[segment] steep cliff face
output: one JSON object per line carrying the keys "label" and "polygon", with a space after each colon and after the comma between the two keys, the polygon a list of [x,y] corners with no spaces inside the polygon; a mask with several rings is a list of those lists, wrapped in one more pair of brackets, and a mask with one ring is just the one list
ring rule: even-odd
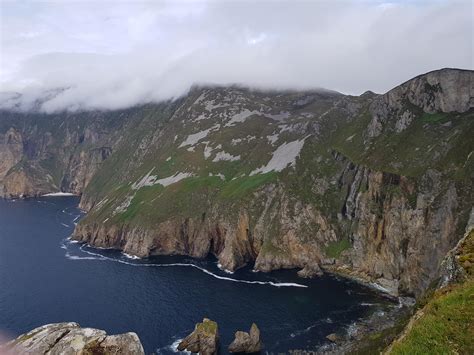
{"label": "steep cliff face", "polygon": [[118,136],[126,120],[109,113],[86,112],[75,114],[65,114],[47,115],[39,113],[25,113],[0,111],[0,196],[9,198],[35,196],[46,193],[62,191],[80,194],[98,169],[103,161],[109,157],[113,150],[113,146],[118,143]]}
{"label": "steep cliff face", "polygon": [[[234,270],[253,262],[255,270],[266,271],[282,268],[300,268],[302,277],[318,274],[321,269],[350,275],[376,284],[393,294],[420,295],[438,275],[440,261],[456,242],[473,203],[474,145],[470,135],[474,127],[472,92],[473,72],[449,69],[429,73],[407,82],[384,95],[366,94],[355,97],[328,91],[269,93],[236,88],[195,88],[183,99],[158,105],[149,105],[120,112],[85,114],[86,122],[78,132],[70,127],[62,148],[68,154],[58,153],[62,168],[56,187],[83,194],[80,206],[89,212],[75,230],[73,238],[96,246],[116,248],[141,257],[164,254],[181,254],[200,258],[213,253],[225,269]],[[23,160],[29,168],[42,159],[28,153],[25,133],[17,137],[12,130],[10,142],[0,146],[8,160],[2,171],[8,170],[3,181],[5,195],[17,190],[6,182]],[[52,148],[33,149],[47,154]],[[41,185],[34,179],[33,192]],[[18,191],[29,189],[17,183]],[[14,144],[22,141],[23,150]]]}
{"label": "steep cliff face", "polygon": [[405,130],[419,114],[423,112],[431,114],[440,113],[449,113],[453,112],[464,113],[471,109],[474,105],[473,93],[474,91],[474,81],[472,76],[472,72],[459,70],[443,69],[418,76],[410,80],[391,90],[387,93],[374,101],[371,108],[373,114],[371,123],[368,128],[370,137],[376,137],[385,129],[394,129],[397,133]]}

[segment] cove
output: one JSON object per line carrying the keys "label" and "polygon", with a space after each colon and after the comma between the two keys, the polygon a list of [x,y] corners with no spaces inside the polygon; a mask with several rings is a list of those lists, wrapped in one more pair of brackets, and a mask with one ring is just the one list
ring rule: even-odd
{"label": "cove", "polygon": [[197,260],[191,258],[167,256],[144,259],[131,258],[117,251],[92,248],[82,244],[69,242],[68,238],[82,214],[78,207],[78,197],[59,196],[11,201],[0,199],[0,331],[13,337],[46,323],[70,321],[78,322],[81,326],[103,329],[112,334],[134,331],[138,334],[147,353],[169,354],[175,352],[177,342],[193,330],[195,323],[207,317],[218,322],[221,342],[221,352],[225,354],[236,330],[248,330],[253,321],[260,327],[266,352],[287,352],[294,349],[313,350],[328,343],[326,336],[331,333],[347,329],[360,319],[388,307],[385,298],[358,284],[328,276],[312,279],[297,278],[295,270],[283,270],[266,274],[253,272],[250,266],[231,274],[220,270],[215,259]]}

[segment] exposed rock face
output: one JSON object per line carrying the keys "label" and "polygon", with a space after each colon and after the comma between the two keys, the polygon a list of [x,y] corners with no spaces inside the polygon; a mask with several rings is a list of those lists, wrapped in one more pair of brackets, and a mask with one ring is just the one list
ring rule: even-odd
{"label": "exposed rock face", "polygon": [[318,264],[313,264],[315,265],[308,265],[306,266],[302,269],[297,272],[298,276],[305,278],[311,278],[317,276],[321,276],[324,274]]}
{"label": "exposed rock face", "polygon": [[[267,204],[272,206],[250,219],[245,213],[240,214],[236,222],[222,219],[219,206],[214,207],[204,219],[174,219],[161,223],[155,229],[126,226],[118,229],[115,224],[78,224],[74,238],[100,247],[114,247],[139,256],[178,254],[202,258],[212,252],[224,268],[232,271],[255,259],[255,270],[268,271],[283,268],[301,268],[298,274],[303,277],[313,277],[321,274],[320,266],[327,270],[350,275],[375,283],[392,295],[419,295],[437,275],[441,260],[456,241],[456,228],[459,222],[458,192],[454,183],[441,188],[440,176],[429,170],[418,183],[403,176],[379,172],[355,165],[343,157],[339,157],[341,171],[337,179],[343,181],[341,191],[348,190],[347,196],[341,208],[343,213],[340,220],[332,221],[320,211],[308,205],[290,203],[290,198],[277,188],[265,192]],[[342,252],[339,258],[329,257],[324,252],[328,245],[340,243],[338,236],[342,233],[349,233],[352,247]],[[272,218],[281,222],[281,230],[269,240],[268,230],[263,225]],[[307,225],[317,226],[317,230],[309,240],[301,237]]]}
{"label": "exposed rock face", "polygon": [[[456,227],[458,223],[457,191],[454,184],[449,185],[444,192],[433,191],[432,187],[436,182],[436,176],[428,172],[418,184],[416,194],[414,182],[405,177],[369,171],[364,173],[365,177],[361,184],[368,187],[366,192],[358,193],[354,213],[351,239],[353,246],[347,256],[349,270],[357,270],[360,274],[371,275],[372,280],[393,294],[405,293],[420,294],[436,276],[441,260],[456,240]],[[386,192],[395,188],[401,193],[394,194]]]}
{"label": "exposed rock face", "polygon": [[4,134],[0,134],[0,181],[3,179],[10,169],[14,166],[21,160],[23,153],[23,146],[22,137],[20,133],[15,128],[11,128]]}
{"label": "exposed rock face", "polygon": [[470,262],[474,260],[474,255],[471,253],[470,257],[471,261],[469,259],[461,260],[461,255],[469,254],[470,249],[474,249],[474,206],[471,211],[469,220],[467,224],[463,238],[458,242],[454,248],[447,253],[441,264],[440,279],[438,284],[438,288],[441,288],[455,282],[463,282],[468,277],[470,272],[472,274],[474,270],[474,265]]}
{"label": "exposed rock face", "polygon": [[[265,272],[282,268],[297,268],[301,277],[314,277],[325,271],[349,275],[376,285],[393,295],[419,296],[439,275],[441,259],[456,245],[473,203],[474,145],[470,132],[474,129],[472,90],[473,71],[444,69],[414,78],[383,95],[369,93],[356,97],[326,91],[269,93],[236,88],[195,88],[185,97],[174,102],[103,113],[87,113],[43,117],[8,113],[0,118],[8,121],[0,139],[0,195],[10,197],[62,190],[82,194],[80,207],[89,212],[76,227],[73,238],[94,246],[115,248],[140,257],[175,254],[203,258],[210,253],[217,257],[222,267],[232,271],[252,262],[256,270]],[[54,125],[44,123],[47,117]]]}
{"label": "exposed rock face", "polygon": [[237,331],[235,334],[235,338],[233,342],[229,346],[229,352],[234,353],[252,353],[259,352],[263,349],[262,343],[260,337],[260,330],[254,322],[250,329],[249,333],[242,331]]}
{"label": "exposed rock face", "polygon": [[107,118],[107,113],[86,113],[74,115],[64,114],[47,115],[36,113],[25,114],[16,112],[0,111],[0,119],[3,126],[10,127],[4,132],[0,131],[0,197],[11,198],[37,196],[45,193],[62,191],[81,194],[103,162],[112,152],[112,147],[119,141],[115,135],[119,133],[116,129],[121,127],[116,124],[117,119]]}
{"label": "exposed rock face", "polygon": [[325,337],[332,342],[337,342],[339,338],[338,338],[337,334],[333,333],[330,334]]}
{"label": "exposed rock face", "polygon": [[393,127],[393,122],[389,122],[392,117],[398,117],[395,121],[395,131],[399,133],[404,130],[410,125],[417,115],[419,111],[430,113],[445,112],[466,112],[474,107],[474,72],[467,70],[461,70],[443,69],[419,76],[400,85],[375,100],[371,107],[372,115],[372,119],[368,127],[368,135],[371,137],[377,137],[383,130]]}
{"label": "exposed rock face", "polygon": [[91,328],[82,328],[76,323],[60,323],[44,325],[24,334],[2,346],[0,346],[0,350],[7,354],[49,354],[53,355],[66,354],[121,354],[125,355],[129,354],[138,355],[144,354],[143,348],[138,336],[134,333],[128,333],[117,335],[107,335],[105,331]]}
{"label": "exposed rock face", "polygon": [[218,328],[217,323],[211,320],[204,318],[202,323],[197,323],[194,331],[184,339],[180,343],[177,350],[182,351],[186,350],[194,353],[198,353],[202,355],[210,355],[217,354],[218,350],[218,345],[219,339]]}

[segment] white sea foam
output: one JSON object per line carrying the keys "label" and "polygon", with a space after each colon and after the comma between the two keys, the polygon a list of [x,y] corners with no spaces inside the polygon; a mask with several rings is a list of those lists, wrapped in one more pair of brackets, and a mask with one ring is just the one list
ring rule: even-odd
{"label": "white sea foam", "polygon": [[[177,353],[181,351],[178,350],[179,343],[180,344],[183,339],[178,339],[172,343],[169,347],[169,349]],[[180,353],[191,354],[191,352],[189,351],[184,351]]]}
{"label": "white sea foam", "polygon": [[[135,263],[129,262],[125,260],[116,258],[112,258],[84,249],[86,245],[82,245],[80,248],[81,251],[96,258],[95,260],[105,260],[112,261],[132,266],[139,267],[191,267],[199,270],[217,279],[222,280],[240,283],[252,284],[265,285],[270,285],[276,287],[294,287],[307,288],[308,286],[302,284],[294,283],[281,283],[269,281],[256,281],[233,279],[233,278],[217,275],[213,273],[206,269],[194,264],[188,263],[175,263],[165,264],[143,263]],[[82,260],[80,256],[66,256],[70,259],[75,260]],[[89,256],[84,260],[91,260]]]}
{"label": "white sea foam", "polygon": [[309,326],[304,329],[300,330],[298,330],[290,334],[290,337],[294,338],[295,337],[309,332],[313,329],[320,326],[323,323],[329,324],[333,323],[332,319],[328,317],[329,318],[323,319],[325,320],[320,320],[314,324]]}
{"label": "white sea foam", "polygon": [[76,194],[64,192],[56,192],[54,193],[49,193],[41,195],[43,197],[47,197],[64,196],[77,196]]}
{"label": "white sea foam", "polygon": [[61,223],[61,225],[63,225],[65,227],[69,228],[70,226],[64,223]]}
{"label": "white sea foam", "polygon": [[375,289],[384,293],[390,294],[390,291],[386,288],[375,282],[373,282],[368,285],[372,286]]}
{"label": "white sea foam", "polygon": [[129,253],[122,252],[123,255],[127,258],[134,260],[141,259],[141,258],[135,255],[127,254]]}
{"label": "white sea foam", "polygon": [[235,273],[231,271],[226,269],[219,263],[217,263],[217,266],[218,268],[226,273],[231,274]]}
{"label": "white sea foam", "polygon": [[78,256],[67,254],[66,253],[66,258],[70,260],[100,260],[96,258],[98,257],[90,257]]}
{"label": "white sea foam", "polygon": [[169,351],[175,352],[173,353],[190,354],[192,353],[188,351],[178,351],[178,346],[183,339],[181,338],[180,338],[176,340],[171,344],[167,346],[157,349],[156,348],[156,353],[159,354],[163,353],[164,351],[165,349],[167,354]]}

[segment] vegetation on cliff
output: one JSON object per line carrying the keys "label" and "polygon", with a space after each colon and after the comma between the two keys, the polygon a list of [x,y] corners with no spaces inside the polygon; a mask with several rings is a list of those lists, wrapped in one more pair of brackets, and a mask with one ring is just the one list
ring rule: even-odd
{"label": "vegetation on cliff", "polygon": [[436,353],[443,354],[474,354],[474,231],[473,227],[456,251],[455,257],[462,274],[462,276],[450,284],[437,290],[424,301],[425,305],[416,313],[401,338],[392,345],[387,353],[395,355]]}
{"label": "vegetation on cliff", "polygon": [[415,78],[382,95],[351,96],[323,90],[309,91],[262,92],[236,87],[196,87],[179,100],[141,106],[119,111],[74,113],[49,115],[37,113],[1,113],[0,155],[5,158],[0,165],[0,193],[5,197],[28,196],[60,190],[82,194],[81,205],[89,213],[77,226],[74,238],[92,245],[116,248],[141,257],[162,254],[182,254],[200,258],[213,253],[225,269],[234,270],[252,262],[258,271],[288,268],[345,272],[372,283],[394,295],[420,296],[437,276],[440,261],[456,242],[473,202],[474,143],[469,134],[474,130],[474,112],[468,97],[473,71],[442,69]]}

